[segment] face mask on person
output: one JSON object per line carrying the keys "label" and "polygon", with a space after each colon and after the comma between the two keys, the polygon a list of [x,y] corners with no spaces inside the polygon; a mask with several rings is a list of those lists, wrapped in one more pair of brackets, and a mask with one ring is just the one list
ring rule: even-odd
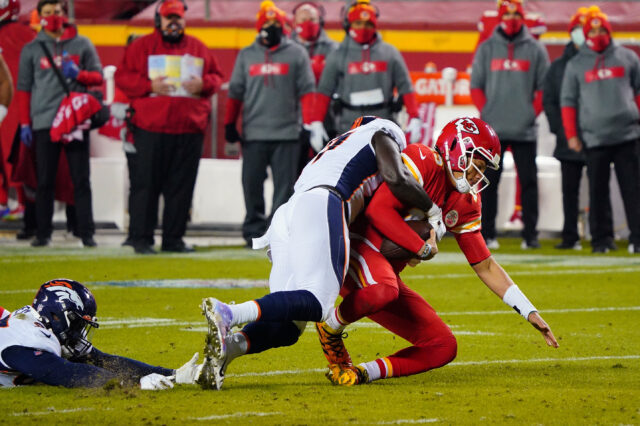
{"label": "face mask on person", "polygon": [[605,34],[601,34],[587,38],[586,42],[589,47],[593,50],[599,53],[605,50],[609,45],[611,41],[610,35],[607,33]]}
{"label": "face mask on person", "polygon": [[306,21],[301,23],[296,26],[296,31],[301,39],[310,41],[314,40],[318,37],[320,30],[320,23],[311,21]]}
{"label": "face mask on person", "polygon": [[281,41],[283,33],[283,28],[275,25],[270,26],[265,28],[260,29],[260,36],[263,42],[263,44],[270,48],[279,45]]}
{"label": "face mask on person", "polygon": [[66,22],[66,18],[62,16],[58,15],[49,15],[41,18],[41,27],[47,31],[55,33],[59,31],[63,26]]}
{"label": "face mask on person", "polygon": [[582,27],[579,27],[579,26],[574,29],[570,32],[571,39],[574,44],[579,47],[583,45],[585,41],[585,38],[584,33]]}
{"label": "face mask on person", "polygon": [[167,25],[166,29],[162,30],[162,37],[164,41],[171,43],[177,43],[181,41],[184,35],[184,29],[180,23],[176,21],[172,21]]}
{"label": "face mask on person", "polygon": [[508,19],[510,20],[501,21],[501,27],[504,32],[507,36],[512,36],[520,32],[522,25],[522,19]]}
{"label": "face mask on person", "polygon": [[376,28],[370,28],[364,27],[366,28],[360,28],[356,29],[352,28],[350,29],[349,34],[357,43],[362,44],[367,44],[372,41],[376,34]]}

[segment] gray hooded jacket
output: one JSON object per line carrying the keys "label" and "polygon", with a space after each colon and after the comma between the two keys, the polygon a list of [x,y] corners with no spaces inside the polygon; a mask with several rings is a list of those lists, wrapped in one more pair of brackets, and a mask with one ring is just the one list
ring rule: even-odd
{"label": "gray hooded jacket", "polygon": [[577,111],[579,132],[586,147],[590,148],[614,145],[640,138],[639,113],[635,98],[640,92],[640,58],[630,49],[617,45],[613,41],[600,55],[584,44],[577,54],[567,64],[562,85],[561,98],[561,107],[575,107]]}
{"label": "gray hooded jacket", "polygon": [[[19,74],[17,84],[17,90],[31,92],[31,109],[30,114],[33,130],[39,130],[51,128],[55,116],[65,93],[63,88],[50,65],[39,41],[43,41],[60,69],[62,55],[65,51],[72,57],[77,56],[79,70],[102,72],[102,67],[95,48],[88,38],[76,35],[75,30],[70,29],[70,36],[57,40],[47,35],[44,31],[40,32],[34,40],[24,46],[20,57]],[[86,92],[88,88],[75,80],[67,79],[70,90],[76,92]]]}
{"label": "gray hooded jacket", "polygon": [[[338,48],[327,57],[325,67],[318,85],[318,92],[330,97],[337,94],[343,105],[337,129],[340,134],[349,129],[355,119],[363,115],[372,115],[387,119],[392,119],[391,105],[395,88],[400,96],[412,92],[413,88],[406,65],[399,51],[392,45],[382,41],[379,32],[371,45],[361,45],[347,35]],[[379,106],[373,109],[364,102],[359,109],[354,103],[354,94],[364,94],[363,98],[368,93],[372,93],[370,104]],[[375,95],[370,91],[379,91]]]}
{"label": "gray hooded jacket", "polygon": [[535,92],[543,89],[544,76],[549,64],[548,54],[544,46],[532,37],[525,26],[511,42],[504,35],[497,26],[493,35],[479,46],[473,59],[471,78],[471,89],[482,89],[486,97],[486,103],[481,113],[481,118],[492,126],[501,139],[528,142],[536,142],[535,114],[533,104]]}
{"label": "gray hooded jacket", "polygon": [[278,141],[298,139],[302,121],[300,103],[300,97],[314,91],[315,85],[308,55],[302,46],[292,42],[288,37],[283,37],[281,43],[272,50],[261,44],[258,36],[253,43],[240,51],[236,60],[229,85],[229,97],[243,102],[242,122],[244,139],[250,141]]}

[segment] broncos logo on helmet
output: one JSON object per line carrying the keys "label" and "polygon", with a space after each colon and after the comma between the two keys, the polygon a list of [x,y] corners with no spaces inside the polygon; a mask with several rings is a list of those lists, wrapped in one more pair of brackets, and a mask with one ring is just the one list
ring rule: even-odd
{"label": "broncos logo on helmet", "polygon": [[99,326],[95,318],[97,307],[94,297],[87,287],[76,281],[68,279],[55,279],[41,285],[33,301],[32,306],[39,314],[44,325],[52,331],[59,341],[62,347],[74,356],[79,356],[85,353],[91,346],[91,331]]}

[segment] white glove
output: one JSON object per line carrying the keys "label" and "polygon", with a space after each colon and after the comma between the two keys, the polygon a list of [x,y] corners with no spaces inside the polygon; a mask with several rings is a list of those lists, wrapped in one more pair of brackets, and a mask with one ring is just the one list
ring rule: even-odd
{"label": "white glove", "polygon": [[442,238],[446,232],[446,228],[443,221],[442,210],[434,203],[428,212],[426,212],[428,221],[431,225],[436,233],[436,240],[439,242]]}
{"label": "white glove", "polygon": [[157,373],[153,373],[146,376],[143,376],[140,380],[140,388],[143,390],[162,390],[169,389],[174,387],[173,380],[175,380],[175,376],[165,376]]}
{"label": "white glove", "polygon": [[405,131],[409,136],[409,143],[414,144],[412,143],[417,143],[420,141],[421,137],[422,122],[419,118],[415,117],[410,119]]}
{"label": "white glove", "polygon": [[329,139],[326,131],[321,121],[316,121],[304,125],[304,128],[310,132],[310,143],[315,152],[319,152],[323,147],[325,142]]}
{"label": "white glove", "polygon": [[195,384],[203,368],[203,364],[197,364],[199,353],[195,353],[191,359],[186,363],[182,366],[176,370],[175,377],[175,382],[178,384]]}
{"label": "white glove", "polygon": [[0,125],[8,113],[8,111],[7,107],[1,104],[0,105]]}

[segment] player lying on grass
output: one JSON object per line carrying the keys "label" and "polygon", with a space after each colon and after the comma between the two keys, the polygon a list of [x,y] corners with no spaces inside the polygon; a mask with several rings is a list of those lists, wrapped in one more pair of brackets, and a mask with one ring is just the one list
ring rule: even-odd
{"label": "player lying on grass", "polygon": [[[348,276],[341,290],[343,301],[332,313],[326,322],[316,325],[323,350],[330,364],[327,376],[334,384],[345,385],[361,384],[380,379],[416,374],[446,365],[455,358],[457,349],[456,339],[451,331],[424,298],[404,284],[399,274],[408,263],[414,266],[420,261],[411,256],[424,241],[403,218],[411,212],[383,186],[375,194],[365,213],[367,221],[361,224],[360,237],[352,236],[352,254]],[[422,145],[411,145],[403,153],[403,160],[434,201],[442,204],[446,228],[453,233],[460,247],[473,269],[486,286],[539,330],[549,346],[559,347],[552,331],[530,302],[491,255],[480,233],[481,206],[478,194],[488,183],[483,173],[487,166],[495,168],[499,165],[500,143],[492,128],[478,119],[461,118],[447,124],[436,142],[436,151]],[[414,345],[389,356],[354,366],[341,338],[345,326],[366,316]],[[390,252],[383,243],[384,237],[407,250],[404,259],[386,260]]]}
{"label": "player lying on grass", "polygon": [[[307,321],[323,321],[334,307],[346,273],[349,257],[349,238],[348,227],[363,209],[365,201],[384,182],[397,198],[423,212],[444,235],[441,210],[429,197],[402,163],[401,152],[406,146],[405,134],[394,122],[374,117],[360,117],[351,130],[335,138],[305,167],[295,185],[295,192],[289,200],[276,211],[266,235],[254,241],[254,248],[270,247],[270,253],[273,264],[269,279],[270,294],[259,299],[230,306],[213,298],[203,300],[202,308],[210,327],[206,355],[219,363],[211,371],[206,363],[205,374],[213,388],[220,388],[226,361],[226,336],[231,327],[247,323],[242,334],[234,335],[245,352],[256,353],[275,347],[292,345],[297,341]],[[424,244],[416,252],[428,256],[428,246]]]}
{"label": "player lying on grass", "polygon": [[69,387],[99,387],[111,382],[125,386],[139,385],[142,389],[151,390],[171,388],[174,383],[195,383],[203,365],[196,365],[198,353],[188,362],[177,370],[153,366],[134,360],[101,352],[91,345],[92,330],[99,327],[95,317],[97,308],[94,296],[83,284],[69,279],[56,279],[44,283],[38,291],[32,303],[11,313],[0,306],[0,388],[37,383]]}

